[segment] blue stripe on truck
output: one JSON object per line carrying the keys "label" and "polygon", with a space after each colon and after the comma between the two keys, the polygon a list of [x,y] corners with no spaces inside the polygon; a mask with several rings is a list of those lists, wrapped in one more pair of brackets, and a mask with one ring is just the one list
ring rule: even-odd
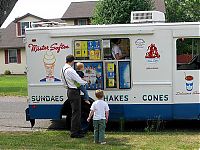
{"label": "blue stripe on truck", "polygon": [[196,103],[192,104],[191,103],[189,104],[136,104],[116,105],[109,105],[110,109],[111,116],[110,117],[111,120],[117,120],[123,117],[124,120],[129,120],[127,121],[135,120],[139,120],[156,119],[167,120],[186,119],[200,119],[200,103]]}
{"label": "blue stripe on truck", "polygon": [[[184,119],[200,119],[200,103],[196,103],[192,104],[190,103],[188,104],[109,104],[110,110],[110,119],[108,120],[118,120],[123,118],[123,119],[128,121],[135,120],[159,119],[163,120]],[[62,105],[45,105],[42,104],[38,105],[29,105],[30,120],[31,119],[61,119],[61,113]]]}
{"label": "blue stripe on truck", "polygon": [[53,105],[41,104],[39,105],[29,105],[29,109],[30,119],[53,119],[58,120],[56,119],[61,119],[61,113],[62,105]]}

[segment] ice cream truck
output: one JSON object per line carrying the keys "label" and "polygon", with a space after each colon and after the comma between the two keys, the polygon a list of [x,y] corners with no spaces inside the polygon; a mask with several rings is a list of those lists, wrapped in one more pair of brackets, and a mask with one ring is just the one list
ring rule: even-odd
{"label": "ice cream truck", "polygon": [[[122,118],[126,121],[154,119],[169,120],[196,120],[200,119],[200,22],[180,23],[170,23],[158,22],[142,23],[138,22],[134,24],[91,25],[77,26],[68,26],[36,27],[26,29],[26,35],[25,40],[27,59],[28,95],[28,107],[26,110],[26,115],[27,119],[34,123],[35,119],[53,119],[57,120],[62,118],[62,109],[64,104],[67,100],[66,91],[61,80],[61,69],[65,63],[66,55],[73,54],[76,58],[75,63],[80,62],[84,63],[84,76],[88,83],[86,86],[90,97],[95,100],[95,89],[103,89],[105,93],[104,100],[109,104],[110,110],[110,120],[116,121]],[[113,39],[120,39],[120,49],[124,58],[119,60],[113,59],[112,53]]]}

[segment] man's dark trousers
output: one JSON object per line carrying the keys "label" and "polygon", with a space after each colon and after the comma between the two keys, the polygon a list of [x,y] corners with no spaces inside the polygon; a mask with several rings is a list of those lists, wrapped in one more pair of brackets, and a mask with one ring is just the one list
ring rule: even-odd
{"label": "man's dark trousers", "polygon": [[79,133],[81,129],[81,101],[80,90],[78,89],[68,89],[67,92],[68,99],[70,102],[72,110],[71,125],[71,135],[75,135],[79,134]]}

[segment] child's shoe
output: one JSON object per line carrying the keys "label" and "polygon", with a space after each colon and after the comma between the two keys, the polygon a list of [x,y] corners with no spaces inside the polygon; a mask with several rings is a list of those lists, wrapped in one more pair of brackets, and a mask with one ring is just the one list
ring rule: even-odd
{"label": "child's shoe", "polygon": [[103,145],[107,143],[106,142],[102,142],[99,144]]}

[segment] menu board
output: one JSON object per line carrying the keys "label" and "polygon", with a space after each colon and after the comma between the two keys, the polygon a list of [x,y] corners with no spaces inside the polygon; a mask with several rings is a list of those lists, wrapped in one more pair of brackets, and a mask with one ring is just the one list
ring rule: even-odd
{"label": "menu board", "polygon": [[76,58],[77,59],[81,59],[86,60],[84,59],[91,60],[100,60],[101,58],[101,50],[100,41],[98,40],[82,40],[84,41],[80,40],[82,41],[75,41],[74,44],[74,54]]}
{"label": "menu board", "polygon": [[116,88],[117,87],[116,80],[116,66],[115,62],[107,62],[105,63],[106,67],[105,65],[106,79],[106,88]]}
{"label": "menu board", "polygon": [[86,88],[91,90],[102,89],[104,88],[103,71],[103,63],[101,62],[84,62],[84,72],[83,70],[85,80],[89,83],[86,86]]}

